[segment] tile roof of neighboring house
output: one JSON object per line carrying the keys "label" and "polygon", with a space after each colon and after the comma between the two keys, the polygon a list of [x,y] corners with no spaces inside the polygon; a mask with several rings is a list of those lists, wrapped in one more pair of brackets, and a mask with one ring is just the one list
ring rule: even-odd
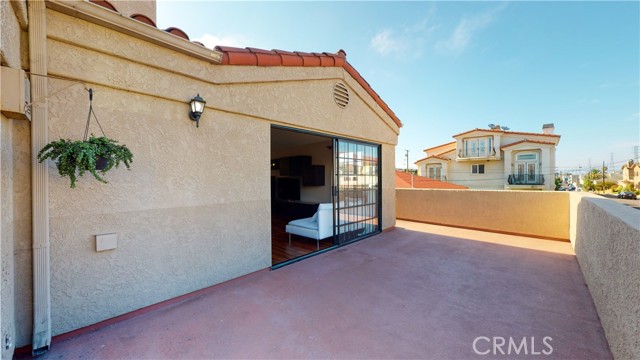
{"label": "tile roof of neighboring house", "polygon": [[549,145],[556,145],[556,143],[552,142],[548,142],[536,140],[525,139],[507,145],[501,146],[501,149],[507,148],[513,146],[524,143],[531,143]]}
{"label": "tile roof of neighboring house", "polygon": [[[443,160],[449,161],[452,159],[445,158],[438,155],[431,155],[433,156],[429,156],[418,160],[417,161],[413,163],[416,164],[419,162],[433,158]],[[452,152],[450,151],[449,151],[445,153]],[[444,152],[443,154],[445,154]],[[441,153],[440,155],[442,155]]]}
{"label": "tile roof of neighboring house", "polygon": [[456,143],[456,141],[454,141],[440,145],[428,148],[423,150],[425,152],[429,152],[427,151],[435,149],[437,148],[446,146],[451,145]]}
{"label": "tile roof of neighboring house", "polygon": [[346,51],[340,50],[336,53],[318,53],[292,52],[280,50],[268,50],[253,48],[239,48],[224,46],[216,46],[214,49],[223,53],[222,65],[257,66],[287,66],[310,67],[341,67],[347,71],[365,90],[375,101],[392,119],[398,127],[402,127],[402,124],[395,114],[373,89],[357,70],[346,61]]}
{"label": "tile roof of neighboring house", "polygon": [[490,132],[497,132],[506,134],[527,135],[540,136],[544,136],[560,138],[561,136],[562,135],[554,134],[535,133],[527,132],[523,132],[509,131],[493,129],[483,129],[477,128],[472,130],[466,131],[452,136],[455,137],[473,132],[477,131]]}
{"label": "tile roof of neighboring house", "polygon": [[[432,189],[468,189],[467,187],[447,182],[440,181],[420,176],[414,175],[397,170],[396,171],[396,188],[412,188],[412,182],[413,184],[413,188]],[[412,180],[412,176],[413,178],[413,183]]]}

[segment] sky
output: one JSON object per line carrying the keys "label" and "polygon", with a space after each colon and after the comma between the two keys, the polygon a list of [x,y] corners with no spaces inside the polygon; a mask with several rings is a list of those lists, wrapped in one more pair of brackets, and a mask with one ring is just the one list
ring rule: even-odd
{"label": "sky", "polygon": [[477,128],[488,128],[489,123],[507,126],[513,131],[540,132],[544,123],[555,123],[555,133],[562,136],[556,152],[557,171],[576,172],[612,164],[616,170],[634,156],[633,148],[640,145],[640,2],[361,2],[259,2],[175,1],[157,0],[157,23],[160,28],[175,26],[211,48],[216,45],[312,52],[336,52],[340,49],[346,50],[348,62],[357,69],[403,123],[396,149],[396,167],[405,167],[405,150],[409,150],[409,166],[415,168],[414,162],[424,157],[424,149],[452,141],[455,134]]}

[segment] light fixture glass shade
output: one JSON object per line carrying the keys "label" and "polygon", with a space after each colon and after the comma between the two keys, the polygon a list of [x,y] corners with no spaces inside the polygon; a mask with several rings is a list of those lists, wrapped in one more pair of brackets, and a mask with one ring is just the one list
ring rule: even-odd
{"label": "light fixture glass shade", "polygon": [[192,98],[190,102],[191,110],[194,115],[199,115],[203,113],[206,102],[205,100],[201,98],[198,93],[197,97]]}

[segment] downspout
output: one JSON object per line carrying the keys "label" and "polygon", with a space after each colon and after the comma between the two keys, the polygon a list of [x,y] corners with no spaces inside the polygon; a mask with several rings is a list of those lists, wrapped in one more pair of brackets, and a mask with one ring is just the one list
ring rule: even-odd
{"label": "downspout", "polygon": [[[31,99],[43,99],[32,104],[31,135],[32,191],[32,244],[33,266],[33,327],[32,350],[33,355],[38,355],[47,351],[50,347],[51,339],[50,259],[48,191],[48,169],[45,163],[38,163],[36,156],[40,149],[45,146],[48,141],[48,123],[47,78],[43,76],[31,76]],[[40,0],[28,0],[29,57],[30,73],[40,75],[47,75],[46,28],[46,9],[45,2]]]}

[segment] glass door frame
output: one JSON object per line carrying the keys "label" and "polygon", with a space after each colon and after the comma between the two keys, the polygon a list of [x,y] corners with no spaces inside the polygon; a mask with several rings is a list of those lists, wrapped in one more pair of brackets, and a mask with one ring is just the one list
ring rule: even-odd
{"label": "glass door frame", "polygon": [[[334,177],[332,190],[334,213],[334,244],[338,246],[342,246],[364,239],[382,232],[382,148],[381,144],[341,137],[334,137],[333,143],[334,167]],[[340,173],[340,141],[348,143],[359,144],[375,148],[377,159],[376,179],[377,187],[375,194],[376,200],[375,204],[376,218],[376,228],[375,230],[353,238],[348,238],[344,241],[341,241],[341,233],[340,228],[344,225],[340,223],[340,214],[341,210],[340,203],[340,182],[341,178]],[[364,204],[366,207],[368,204]]]}
{"label": "glass door frame", "polygon": [[[353,243],[378,234],[382,232],[382,172],[383,166],[382,145],[378,143],[369,142],[330,134],[274,124],[270,124],[270,129],[274,128],[284,130],[325,137],[332,140],[333,148],[333,163],[334,167],[331,179],[331,194],[334,207],[333,245],[327,248],[294,258],[271,266],[272,270],[327,252],[345,245]],[[377,180],[378,184],[378,188],[376,193],[377,201],[376,205],[378,226],[376,231],[356,238],[342,244],[338,242],[339,230],[337,224],[337,218],[338,210],[336,206],[336,199],[338,195],[338,183],[337,156],[338,152],[337,143],[338,140],[354,142],[377,147],[378,157]]]}

